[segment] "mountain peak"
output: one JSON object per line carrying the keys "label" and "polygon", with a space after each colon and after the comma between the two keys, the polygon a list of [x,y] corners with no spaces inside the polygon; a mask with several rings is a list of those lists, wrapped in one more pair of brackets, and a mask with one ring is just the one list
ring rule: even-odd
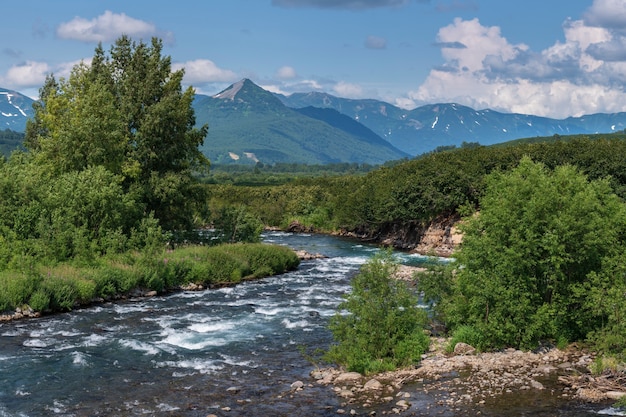
{"label": "mountain peak", "polygon": [[234,84],[233,84],[226,89],[219,93],[213,96],[213,98],[220,99],[227,99],[234,100],[234,99],[236,95],[243,86],[246,79],[243,79],[238,82]]}
{"label": "mountain peak", "polygon": [[285,109],[285,105],[276,97],[271,93],[262,88],[249,79],[244,78],[212,97],[214,99],[221,100],[222,105],[231,106],[246,107],[253,108],[257,110],[271,110]]}

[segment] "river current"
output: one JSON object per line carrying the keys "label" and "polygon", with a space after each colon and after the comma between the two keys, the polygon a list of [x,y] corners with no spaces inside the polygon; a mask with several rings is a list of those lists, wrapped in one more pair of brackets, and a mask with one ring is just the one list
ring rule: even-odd
{"label": "river current", "polygon": [[[332,340],[327,324],[341,298],[350,288],[350,279],[378,248],[328,236],[266,233],[264,241],[322,254],[328,258],[302,262],[296,271],[228,288],[175,294],[103,304],[58,315],[0,324],[0,417],[73,416],[208,416],[336,416],[342,405],[331,387],[318,386],[308,375],[314,366],[301,351],[305,345],[308,353],[328,347]],[[528,400],[526,404],[504,411],[482,409],[482,415],[530,416],[534,415],[589,416],[607,412],[607,408]],[[431,398],[426,394],[416,394],[409,401],[414,405],[401,415],[473,415],[471,410],[424,409]],[[427,259],[399,253],[402,263],[418,265]],[[303,380],[306,389],[292,393],[291,383]],[[354,409],[359,416],[375,411],[381,414],[388,409]]]}

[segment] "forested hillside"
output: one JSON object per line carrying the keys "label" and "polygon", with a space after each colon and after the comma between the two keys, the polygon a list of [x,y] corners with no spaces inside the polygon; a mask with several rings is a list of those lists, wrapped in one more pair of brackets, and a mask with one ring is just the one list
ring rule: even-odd
{"label": "forested hillside", "polygon": [[[484,193],[484,176],[496,170],[507,171],[516,166],[524,155],[535,161],[544,163],[550,169],[566,164],[577,166],[591,179],[608,178],[613,189],[620,198],[626,197],[626,141],[607,135],[592,139],[586,138],[535,143],[524,143],[507,146],[475,146],[428,154],[392,167],[382,167],[362,176],[323,177],[315,179],[301,179],[279,187],[236,187],[224,184],[210,186],[211,202],[216,206],[223,204],[245,204],[258,213],[267,225],[285,226],[294,220],[320,229],[353,231],[368,239],[379,240],[394,229],[419,229],[435,219],[445,217],[458,217],[458,210],[462,205],[478,209],[478,199]],[[419,233],[412,235],[419,239]]]}
{"label": "forested hillside", "polygon": [[4,131],[0,131],[0,155],[3,155],[7,157],[15,150],[23,147],[24,135],[23,133],[13,131],[9,129],[5,129]]}

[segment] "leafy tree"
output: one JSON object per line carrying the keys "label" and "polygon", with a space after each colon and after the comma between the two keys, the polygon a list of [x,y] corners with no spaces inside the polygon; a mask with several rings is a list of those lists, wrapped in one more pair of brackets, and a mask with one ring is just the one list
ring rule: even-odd
{"label": "leafy tree", "polygon": [[191,105],[194,97],[193,88],[182,91],[183,70],[171,72],[171,58],[162,56],[162,42],[156,38],[148,45],[142,42],[136,43],[124,35],[112,45],[109,56],[105,54],[101,45],[97,47],[90,66],[81,63],[75,67],[67,80],[49,76],[40,92],[41,102],[34,106],[35,117],[27,126],[25,142],[39,164],[47,167],[52,176],[93,166],[103,166],[114,174],[123,176],[125,190],[134,194],[146,213],[152,213],[168,229],[190,227],[194,213],[204,201],[205,196],[192,177],[192,172],[207,167],[208,162],[199,150],[208,131],[208,126],[195,129],[195,115]]}
{"label": "leafy tree", "polygon": [[255,243],[260,241],[260,236],[263,226],[260,221],[246,210],[244,206],[236,207],[223,207],[219,212],[214,222],[215,229],[218,231],[220,241],[227,243],[244,242]]}
{"label": "leafy tree", "polygon": [[[423,330],[427,320],[426,312],[418,306],[418,297],[407,288],[404,282],[391,278],[397,266],[390,252],[384,252],[371,259],[352,281],[352,292],[345,297],[345,301],[339,305],[339,312],[332,318],[329,326],[337,343],[331,347],[327,355],[330,360],[346,366],[351,370],[366,374],[395,369],[400,366],[407,366],[419,362],[423,353],[428,349],[429,341]],[[343,314],[344,309],[348,314]]]}
{"label": "leafy tree", "polygon": [[[573,166],[561,166],[550,172],[544,165],[524,157],[517,168],[507,173],[495,172],[486,177],[486,192],[480,200],[480,212],[465,219],[463,244],[455,254],[454,271],[421,276],[422,286],[427,297],[433,301],[446,324],[453,329],[468,326],[481,336],[485,349],[509,346],[532,348],[541,340],[549,339],[564,342],[584,339],[610,322],[615,323],[610,314],[621,314],[621,309],[609,309],[609,305],[623,303],[624,272],[615,261],[625,255],[626,219],[626,206],[612,191],[608,180],[590,180]],[[624,320],[620,317],[623,335]]]}

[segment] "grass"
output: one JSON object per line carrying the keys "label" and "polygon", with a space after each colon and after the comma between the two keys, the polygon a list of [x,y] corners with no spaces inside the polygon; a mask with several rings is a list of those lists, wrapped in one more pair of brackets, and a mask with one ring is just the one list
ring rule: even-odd
{"label": "grass", "polygon": [[236,244],[213,246],[189,246],[173,250],[164,250],[156,255],[134,252],[108,258],[101,258],[89,264],[60,263],[52,265],[36,265],[18,270],[7,270],[0,272],[0,312],[13,310],[27,306],[38,312],[49,312],[66,311],[101,300],[108,300],[125,296],[137,289],[164,292],[178,289],[185,284],[194,283],[206,287],[232,285],[243,281],[282,273],[297,267],[300,261],[295,253],[286,247],[259,243],[255,244]]}

